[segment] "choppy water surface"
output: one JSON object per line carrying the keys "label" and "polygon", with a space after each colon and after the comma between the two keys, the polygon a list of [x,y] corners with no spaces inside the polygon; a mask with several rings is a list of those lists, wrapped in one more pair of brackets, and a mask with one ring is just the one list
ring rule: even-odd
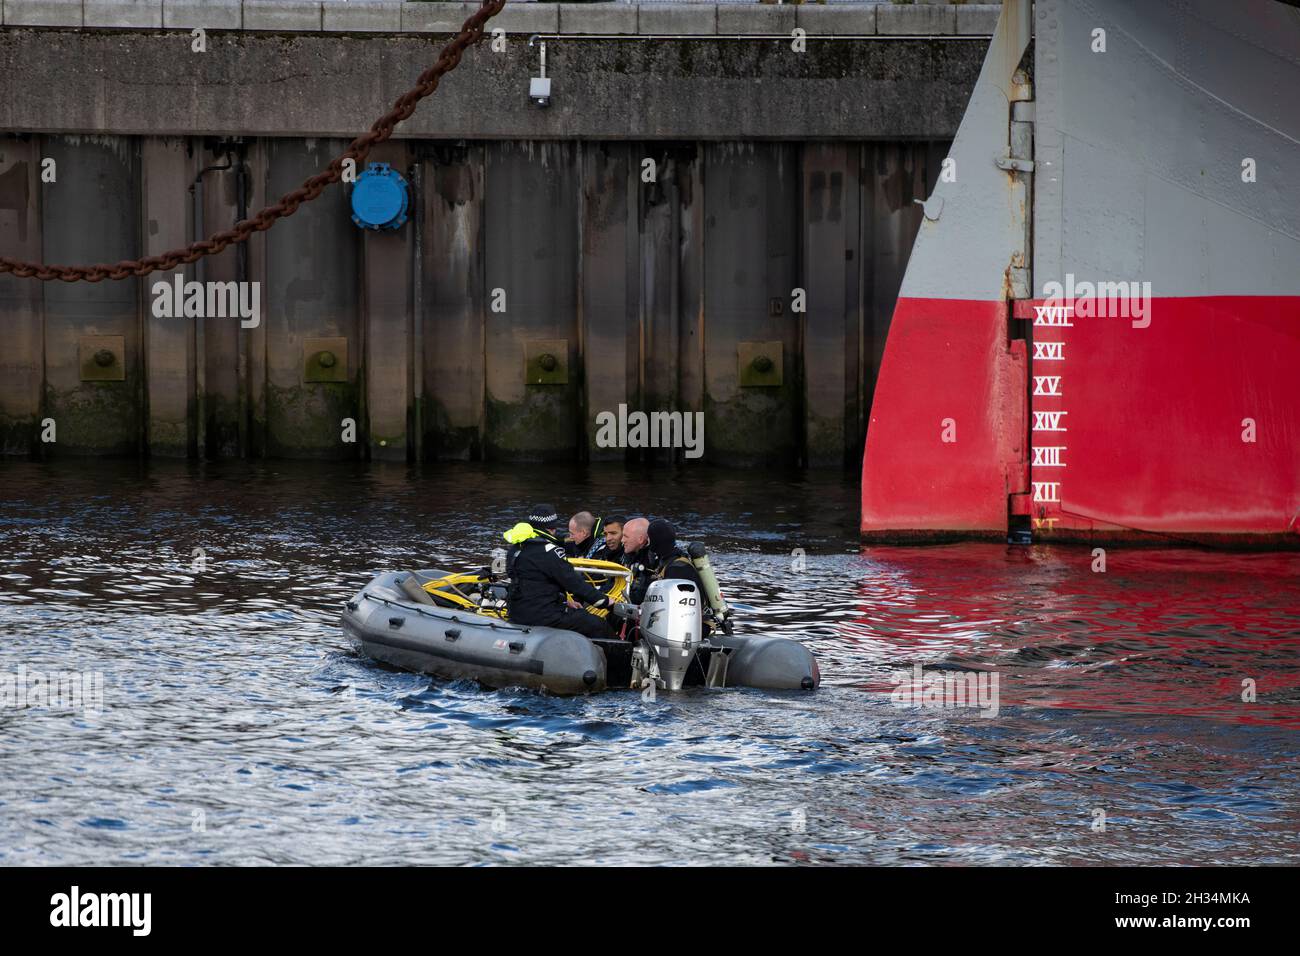
{"label": "choppy water surface", "polygon": [[[1279,863],[1300,860],[1297,732],[1300,725],[1300,556],[1112,549],[1100,575],[1088,549],[976,545],[862,549],[856,541],[856,484],[847,478],[608,469],[360,466],[0,463],[0,672],[102,672],[104,712],[0,708],[0,863],[776,863]],[[478,565],[534,498],[571,510],[639,510],[674,517],[686,537],[709,544],[728,599],[741,607],[743,629],[802,639],[819,654],[825,685],[816,693],[697,689],[647,702],[627,691],[574,700],[439,681],[386,668],[354,655],[337,625],[341,603],[379,570],[397,567]],[[919,663],[930,673],[976,668],[999,676],[998,716],[969,709],[900,709],[891,699],[896,674]],[[1257,701],[1242,701],[1245,680],[1256,681]]]}

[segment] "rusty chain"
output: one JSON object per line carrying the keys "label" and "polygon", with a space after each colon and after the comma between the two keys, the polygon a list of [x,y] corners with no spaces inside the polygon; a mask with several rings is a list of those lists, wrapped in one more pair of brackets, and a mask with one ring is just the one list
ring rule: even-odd
{"label": "rusty chain", "polygon": [[483,0],[482,6],[465,21],[458,35],[442,49],[436,62],[420,75],[416,86],[396,100],[392,108],[373,123],[369,131],[357,137],[342,154],[331,162],[327,170],[311,177],[295,190],[281,197],[278,202],[239,222],[231,229],[216,233],[207,239],[195,241],[186,247],[139,259],[87,266],[54,266],[0,257],[0,274],[9,273],[21,278],[58,279],[64,282],[118,280],[173,268],[182,263],[192,263],[205,256],[217,254],[230,245],[247,240],[252,233],[266,231],[279,219],[292,215],[302,203],[316,199],[325,187],[341,180],[344,162],[351,158],[359,168],[373,146],[390,138],[396,125],[411,117],[419,101],[433,93],[444,75],[455,69],[465,51],[483,40],[485,23],[505,6],[506,0]]}

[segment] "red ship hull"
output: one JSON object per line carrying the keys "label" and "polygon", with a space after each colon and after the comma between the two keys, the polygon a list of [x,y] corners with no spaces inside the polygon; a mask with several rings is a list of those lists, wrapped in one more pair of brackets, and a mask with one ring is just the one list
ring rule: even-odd
{"label": "red ship hull", "polygon": [[[1031,32],[1028,0],[1008,0],[950,156],[951,174],[930,196],[891,325],[871,408],[863,466],[861,528],[864,537],[904,540],[974,537],[1212,543],[1254,547],[1300,547],[1300,202],[1287,185],[1300,179],[1300,112],[1276,99],[1277,89],[1300,89],[1300,10],[1267,0],[1220,6],[1210,1],[1036,0]],[[1022,67],[1032,31],[1035,47],[1032,83]]]}

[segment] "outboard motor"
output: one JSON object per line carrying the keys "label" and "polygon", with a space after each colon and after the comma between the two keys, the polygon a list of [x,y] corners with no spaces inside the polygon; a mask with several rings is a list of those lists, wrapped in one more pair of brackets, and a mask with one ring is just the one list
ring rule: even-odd
{"label": "outboard motor", "polygon": [[672,691],[681,689],[689,668],[694,660],[702,640],[702,601],[706,600],[694,583],[673,579],[663,579],[651,582],[640,608],[639,620],[641,637],[649,651],[648,676],[657,677],[657,686]]}

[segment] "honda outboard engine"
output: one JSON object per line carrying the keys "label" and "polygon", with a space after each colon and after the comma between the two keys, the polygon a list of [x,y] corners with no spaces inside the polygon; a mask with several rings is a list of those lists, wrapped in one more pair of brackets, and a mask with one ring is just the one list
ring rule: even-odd
{"label": "honda outboard engine", "polygon": [[657,686],[671,691],[680,690],[701,643],[703,622],[702,611],[705,598],[694,583],[682,580],[664,579],[652,582],[639,609],[640,634],[650,653],[649,676],[657,676]]}

